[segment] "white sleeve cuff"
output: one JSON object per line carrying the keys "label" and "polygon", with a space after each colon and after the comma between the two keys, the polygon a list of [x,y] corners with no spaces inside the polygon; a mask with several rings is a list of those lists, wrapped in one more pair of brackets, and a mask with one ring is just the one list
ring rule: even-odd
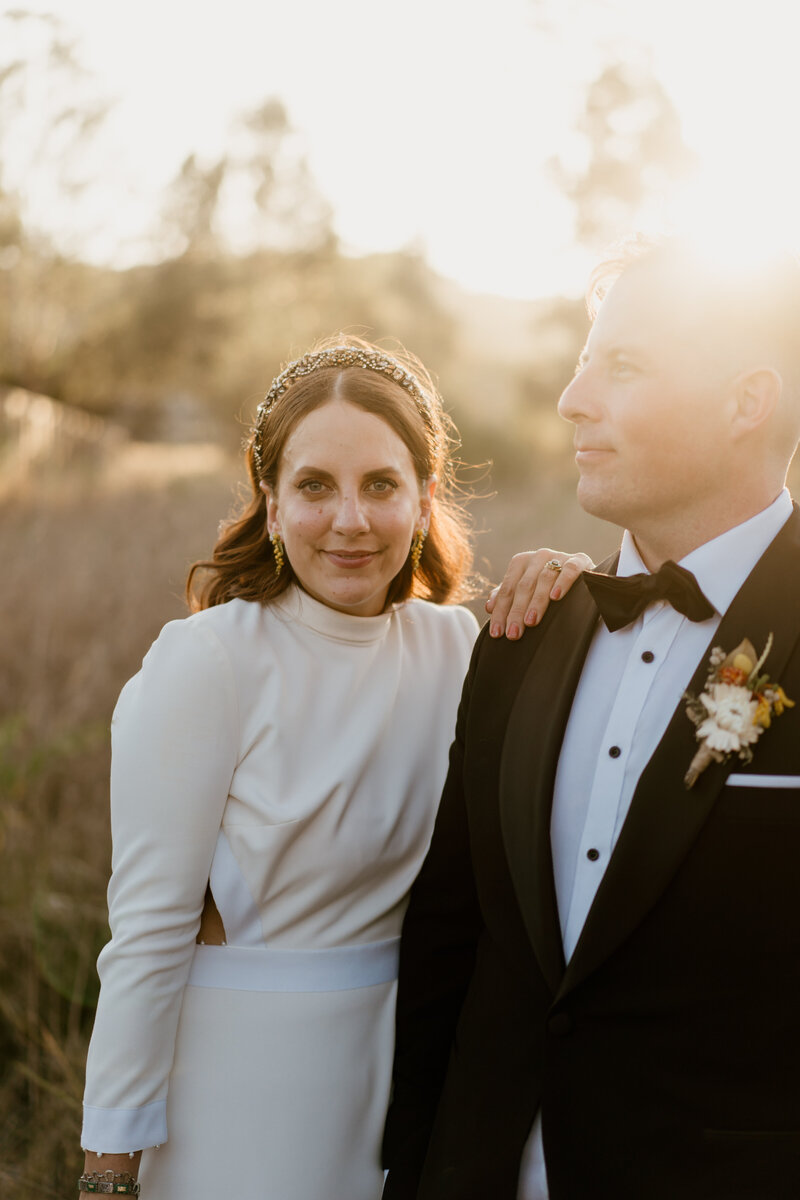
{"label": "white sleeve cuff", "polygon": [[83,1104],[84,1118],[81,1139],[81,1148],[104,1153],[127,1153],[159,1145],[167,1141],[166,1100],[159,1100],[138,1108],[102,1108]]}

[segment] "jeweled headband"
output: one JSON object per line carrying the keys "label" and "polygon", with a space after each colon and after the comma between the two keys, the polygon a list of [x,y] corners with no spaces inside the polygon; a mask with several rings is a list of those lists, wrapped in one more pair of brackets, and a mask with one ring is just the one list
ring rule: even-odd
{"label": "jeweled headband", "polygon": [[274,380],[264,399],[257,408],[255,423],[252,430],[253,440],[253,455],[259,479],[263,474],[262,449],[262,433],[267,417],[275,403],[297,379],[304,377],[324,368],[335,367],[343,368],[357,366],[386,376],[404,388],[413,398],[438,450],[441,438],[430,400],[415,377],[396,360],[384,352],[344,346],[339,346],[308,354],[288,365]]}

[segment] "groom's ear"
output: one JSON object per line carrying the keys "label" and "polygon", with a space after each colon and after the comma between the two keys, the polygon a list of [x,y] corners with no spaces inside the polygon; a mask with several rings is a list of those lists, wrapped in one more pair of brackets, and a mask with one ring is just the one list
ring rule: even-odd
{"label": "groom's ear", "polygon": [[758,367],[742,373],[733,380],[733,402],[731,425],[732,440],[736,441],[747,437],[769,423],[779,404],[782,391],[782,378],[778,371],[771,367]]}

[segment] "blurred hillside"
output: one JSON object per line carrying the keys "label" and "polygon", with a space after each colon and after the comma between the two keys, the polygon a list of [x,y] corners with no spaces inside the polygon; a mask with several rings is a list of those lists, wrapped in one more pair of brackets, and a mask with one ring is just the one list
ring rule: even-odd
{"label": "blurred hillside", "polygon": [[44,394],[122,425],[132,436],[149,440],[213,439],[234,448],[258,401],[283,361],[299,355],[318,337],[341,330],[359,331],[388,345],[396,338],[432,367],[464,439],[464,456],[470,461],[493,459],[498,477],[524,478],[569,443],[569,432],[554,416],[554,404],[585,337],[586,320],[580,301],[530,303],[470,295],[436,276],[421,258],[401,253],[352,258],[340,254],[332,238],[305,252],[271,250],[235,257],[218,248],[192,249],[154,265],[116,272],[61,258],[19,236],[0,245],[0,260],[13,264],[0,272],[0,384]]}

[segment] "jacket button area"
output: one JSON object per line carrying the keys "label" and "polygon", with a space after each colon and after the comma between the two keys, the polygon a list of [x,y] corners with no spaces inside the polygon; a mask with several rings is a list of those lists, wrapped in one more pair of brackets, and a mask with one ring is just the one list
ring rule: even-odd
{"label": "jacket button area", "polygon": [[609,748],[608,753],[611,758],[615,759],[619,757],[622,752],[619,746],[614,745]]}
{"label": "jacket button area", "polygon": [[565,1037],[574,1031],[574,1021],[568,1012],[559,1012],[549,1017],[547,1021],[547,1030],[550,1035],[557,1037]]}

